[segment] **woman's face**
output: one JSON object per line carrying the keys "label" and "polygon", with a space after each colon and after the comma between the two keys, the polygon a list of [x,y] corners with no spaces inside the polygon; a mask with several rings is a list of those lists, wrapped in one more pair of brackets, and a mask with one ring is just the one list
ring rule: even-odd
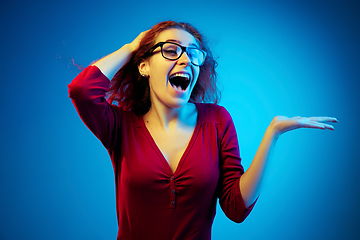
{"label": "woman's face", "polygon": [[[152,104],[160,103],[168,107],[177,108],[184,106],[188,102],[199,75],[200,67],[192,64],[186,52],[184,52],[178,60],[169,60],[164,58],[161,53],[161,47],[159,46],[154,51],[151,57],[139,65],[139,72],[148,76],[150,88],[150,96]],[[199,46],[195,38],[188,32],[184,30],[173,28],[167,29],[160,33],[155,40],[155,44],[159,42],[174,42],[186,47],[193,46]]]}

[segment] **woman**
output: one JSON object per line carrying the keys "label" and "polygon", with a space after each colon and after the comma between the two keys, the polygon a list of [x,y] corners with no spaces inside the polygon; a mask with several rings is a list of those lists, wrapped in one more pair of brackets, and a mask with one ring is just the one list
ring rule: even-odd
{"label": "woman", "polygon": [[[240,162],[238,141],[233,122],[228,112],[218,105],[201,103],[207,101],[217,102],[215,62],[201,34],[189,24],[167,21],[155,25],[151,30],[141,33],[134,41],[91,65],[75,78],[69,86],[69,93],[83,121],[102,142],[109,152],[115,172],[117,214],[119,227],[118,239],[211,239],[211,228],[215,214],[217,197],[224,213],[234,222],[242,222],[251,211],[259,195],[260,185],[267,161],[278,137],[285,132],[302,127],[334,130],[327,122],[337,122],[335,118],[324,117],[306,118],[275,117],[266,131],[263,139],[250,167],[245,173]],[[104,99],[108,93],[108,102]]]}

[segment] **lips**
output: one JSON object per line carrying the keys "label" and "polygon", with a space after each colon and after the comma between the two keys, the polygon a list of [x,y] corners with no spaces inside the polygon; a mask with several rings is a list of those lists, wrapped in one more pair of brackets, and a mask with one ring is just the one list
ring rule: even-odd
{"label": "lips", "polygon": [[191,77],[189,73],[182,72],[178,72],[171,75],[170,74],[169,81],[172,88],[178,91],[186,91],[186,90],[188,87],[189,86]]}

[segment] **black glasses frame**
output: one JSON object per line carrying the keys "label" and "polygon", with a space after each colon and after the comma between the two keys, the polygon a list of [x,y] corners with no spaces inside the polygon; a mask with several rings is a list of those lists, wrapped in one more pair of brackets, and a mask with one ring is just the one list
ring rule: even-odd
{"label": "black glasses frame", "polygon": [[[171,42],[160,42],[156,44],[145,54],[145,57],[152,55],[154,50],[158,47],[160,46],[161,48],[161,53],[164,58],[169,60],[173,60],[173,61],[177,60],[181,57],[184,52],[188,53],[188,51],[186,51],[190,48],[191,49],[196,49],[200,51],[204,54],[204,58],[203,62],[199,65],[198,64],[194,64],[190,57],[189,58],[192,64],[196,66],[200,66],[204,64],[206,57],[207,53],[204,51],[198,48],[194,47],[186,47],[181,45],[177,43]],[[163,52],[163,45],[166,44],[170,44],[168,43],[173,44],[178,46],[181,48],[181,52],[180,54],[177,58],[173,59],[166,57]]]}

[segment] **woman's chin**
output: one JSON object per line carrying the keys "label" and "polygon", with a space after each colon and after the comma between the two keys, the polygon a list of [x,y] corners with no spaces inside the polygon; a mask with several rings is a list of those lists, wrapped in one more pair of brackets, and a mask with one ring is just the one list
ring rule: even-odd
{"label": "woman's chin", "polygon": [[180,108],[184,106],[189,102],[189,98],[185,99],[173,99],[166,104],[168,107],[173,108]]}

